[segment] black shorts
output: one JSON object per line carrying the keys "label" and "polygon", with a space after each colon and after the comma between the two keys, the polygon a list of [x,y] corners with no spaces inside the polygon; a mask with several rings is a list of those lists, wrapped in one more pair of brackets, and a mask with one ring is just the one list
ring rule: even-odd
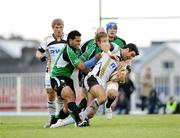
{"label": "black shorts", "polygon": [[62,90],[65,86],[69,86],[73,91],[75,94],[74,83],[73,85],[73,80],[67,77],[63,76],[58,76],[56,77],[51,77],[51,87],[54,88],[52,89],[56,91],[58,96],[61,96],[61,92]]}
{"label": "black shorts", "polygon": [[79,87],[85,88],[84,84],[84,80],[87,74],[83,73],[84,72],[79,72],[78,75]]}
{"label": "black shorts", "polygon": [[89,88],[89,90],[90,90],[92,86],[96,85],[100,85],[99,84],[96,78],[92,75],[91,76],[87,78],[87,84]]}

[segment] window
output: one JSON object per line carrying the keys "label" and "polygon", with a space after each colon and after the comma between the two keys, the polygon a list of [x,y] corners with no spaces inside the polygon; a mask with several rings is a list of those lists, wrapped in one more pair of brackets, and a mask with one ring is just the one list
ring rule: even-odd
{"label": "window", "polygon": [[170,61],[167,61],[163,62],[163,68],[166,69],[173,69],[174,67],[174,62]]}

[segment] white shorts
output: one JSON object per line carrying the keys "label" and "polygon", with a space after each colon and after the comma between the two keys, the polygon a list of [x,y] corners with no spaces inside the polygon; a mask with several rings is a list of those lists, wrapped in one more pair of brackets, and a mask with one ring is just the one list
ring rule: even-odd
{"label": "white shorts", "polygon": [[52,88],[51,85],[50,78],[50,74],[46,72],[45,75],[45,87],[46,89],[51,88]]}

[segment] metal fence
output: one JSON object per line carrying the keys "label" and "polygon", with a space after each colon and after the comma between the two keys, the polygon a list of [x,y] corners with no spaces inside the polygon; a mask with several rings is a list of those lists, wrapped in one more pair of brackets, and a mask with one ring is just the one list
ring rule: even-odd
{"label": "metal fence", "polygon": [[[44,73],[25,73],[17,74],[13,73],[10,73],[6,74],[0,74],[0,111],[17,111],[17,112],[37,110],[40,111],[46,111],[46,104],[47,98],[46,93],[44,87]],[[178,74],[155,74],[154,77],[155,83],[155,87],[158,93],[160,99],[164,102],[170,97],[168,96],[174,96],[179,103],[180,101],[180,75]],[[135,96],[132,95],[132,105],[133,105],[136,105],[137,102],[139,97],[140,85],[138,82],[136,85],[136,89]],[[79,91],[79,88],[76,87],[76,91]],[[134,106],[133,109],[134,111],[136,107]],[[77,96],[78,98],[78,94],[77,92]],[[74,82],[77,83],[77,81]]]}
{"label": "metal fence", "polygon": [[37,109],[40,110],[44,110],[46,107],[46,97],[47,99],[46,93],[44,87],[44,73],[23,73],[21,74],[0,74],[0,110],[15,110],[19,112],[20,112],[23,110],[29,110],[33,109],[33,110]]}
{"label": "metal fence", "polygon": [[165,74],[159,74],[155,75],[154,80],[155,78],[155,87],[159,95],[159,99],[160,98],[162,102],[166,102],[168,100],[170,96],[173,96],[179,103],[180,101],[180,74],[173,73],[167,74],[167,73]]}

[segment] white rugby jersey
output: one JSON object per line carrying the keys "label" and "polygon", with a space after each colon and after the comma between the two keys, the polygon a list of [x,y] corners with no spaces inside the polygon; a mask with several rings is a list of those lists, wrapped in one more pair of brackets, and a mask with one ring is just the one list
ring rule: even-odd
{"label": "white rugby jersey", "polygon": [[[91,75],[99,77],[104,83],[108,82],[111,74],[113,73],[111,72],[114,72],[117,67],[118,63],[118,61],[111,59],[107,53],[103,53],[101,58],[96,64],[92,71],[88,74],[90,76]],[[120,56],[120,48],[116,45],[113,44],[113,49],[110,51],[114,54],[118,56]]]}
{"label": "white rugby jersey", "polygon": [[[58,55],[63,48],[65,47],[66,43],[66,41],[62,39],[59,41],[57,41],[57,40],[54,35],[55,34],[53,34],[48,36],[44,39],[43,43],[42,41],[39,48],[38,48],[40,52],[44,53],[45,51],[46,53],[46,55],[51,64],[50,67],[53,67],[54,64]],[[48,68],[48,65],[47,66]]]}
{"label": "white rugby jersey", "polygon": [[103,53],[103,55],[99,61],[97,63],[91,72],[87,74],[90,75],[96,76],[99,77],[105,84],[109,79],[109,78],[112,73],[117,67],[117,61],[114,60],[110,58],[108,54],[107,53]]}
{"label": "white rugby jersey", "polygon": [[110,43],[111,45],[110,51],[114,54],[118,54],[118,56],[120,55],[116,52],[120,51],[121,48],[115,43],[113,42]]}

